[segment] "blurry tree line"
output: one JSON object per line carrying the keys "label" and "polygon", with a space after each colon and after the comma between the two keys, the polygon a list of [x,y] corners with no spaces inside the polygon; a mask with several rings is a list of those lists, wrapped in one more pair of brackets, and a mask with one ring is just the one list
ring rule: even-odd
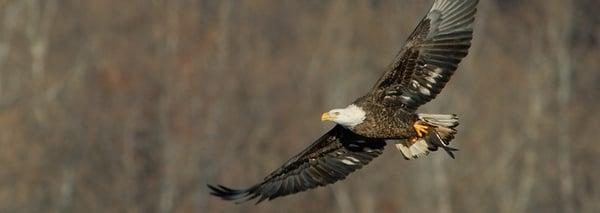
{"label": "blurry tree line", "polygon": [[439,97],[420,112],[455,113],[462,117],[458,136],[453,142],[460,150],[455,161],[439,152],[415,161],[405,161],[392,146],[380,157],[342,182],[258,205],[235,205],[209,196],[205,183],[219,183],[236,187],[246,187],[257,182],[326,131],[332,124],[319,122],[319,115],[330,108],[344,106],[371,88],[432,2],[420,0],[323,1],[153,0],[0,0],[0,174],[0,212],[282,212],[569,212],[598,212],[600,208],[600,162],[597,132],[600,127],[600,21],[597,17],[600,0],[481,0],[475,26],[475,36],[469,55]]}

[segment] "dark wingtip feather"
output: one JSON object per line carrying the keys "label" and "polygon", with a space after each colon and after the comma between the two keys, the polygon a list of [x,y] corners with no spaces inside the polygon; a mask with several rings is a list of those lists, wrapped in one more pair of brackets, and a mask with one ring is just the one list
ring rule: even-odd
{"label": "dark wingtip feather", "polygon": [[217,188],[216,187],[209,184],[207,184],[207,187],[211,190],[210,193],[210,194],[214,196],[219,196],[220,198],[221,191]]}
{"label": "dark wingtip feather", "polygon": [[214,196],[219,197],[224,200],[239,200],[241,201],[236,203],[240,203],[246,201],[247,201],[247,197],[251,196],[251,192],[252,188],[239,190],[235,189],[233,189],[220,185],[212,186],[214,185],[207,184],[207,187],[211,190],[210,194]]}

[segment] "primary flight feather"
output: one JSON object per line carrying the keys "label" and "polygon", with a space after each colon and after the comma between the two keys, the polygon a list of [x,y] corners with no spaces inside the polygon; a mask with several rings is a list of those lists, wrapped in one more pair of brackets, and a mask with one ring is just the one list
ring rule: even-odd
{"label": "primary flight feather", "polygon": [[456,133],[457,115],[416,113],[417,108],[435,98],[447,83],[461,61],[467,54],[470,46],[473,32],[473,24],[478,0],[435,0],[429,12],[419,23],[395,58],[388,71],[384,73],[369,93],[359,98],[345,108],[334,109],[322,115],[322,120],[336,122],[336,126],[300,153],[292,158],[258,184],[245,189],[233,189],[219,185],[208,185],[214,195],[226,200],[246,201],[258,198],[258,202],[283,196],[330,184],[343,179],[349,174],[367,164],[382,153],[387,141],[393,141],[405,159],[415,159],[441,148],[453,158],[455,149],[448,146]]}

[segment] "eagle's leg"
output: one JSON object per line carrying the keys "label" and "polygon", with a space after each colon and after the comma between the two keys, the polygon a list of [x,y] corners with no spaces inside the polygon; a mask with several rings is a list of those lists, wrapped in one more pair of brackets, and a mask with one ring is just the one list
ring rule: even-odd
{"label": "eagle's leg", "polygon": [[422,123],[422,121],[418,121],[413,124],[413,128],[414,128],[419,138],[420,138],[427,134],[428,133],[427,131],[429,127],[420,123]]}

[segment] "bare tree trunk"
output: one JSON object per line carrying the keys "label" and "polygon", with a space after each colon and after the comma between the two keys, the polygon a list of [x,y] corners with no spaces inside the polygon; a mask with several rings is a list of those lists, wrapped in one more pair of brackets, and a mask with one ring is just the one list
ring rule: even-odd
{"label": "bare tree trunk", "polygon": [[[161,175],[161,190],[159,209],[163,213],[171,212],[175,204],[175,194],[177,194],[177,175],[178,161],[177,154],[180,150],[178,143],[165,143],[163,150],[163,162],[165,166]],[[176,55],[178,43],[178,36],[179,1],[166,2],[165,14],[165,27],[162,29],[165,34],[165,46],[162,56],[167,59],[167,67],[177,67],[176,62]],[[171,133],[169,121],[170,112],[171,96],[169,92],[169,88],[176,88],[178,84],[174,84],[170,73],[166,73],[163,77],[165,84],[165,95],[161,98],[160,103],[159,118],[161,127],[163,130],[162,135],[163,141],[171,141]]]}
{"label": "bare tree trunk", "polygon": [[433,179],[435,186],[435,192],[437,196],[437,204],[439,213],[451,213],[452,211],[450,198],[450,194],[448,184],[448,177],[447,172],[444,166],[444,161],[448,160],[446,156],[441,156],[441,151],[437,156],[433,158]]}
{"label": "bare tree trunk", "polygon": [[338,185],[334,187],[333,194],[336,201],[336,203],[339,208],[339,212],[346,213],[354,213],[355,209],[350,198],[350,194],[347,187],[345,183],[339,183]]}
{"label": "bare tree trunk", "polygon": [[27,25],[26,35],[30,43],[30,52],[32,59],[32,72],[34,80],[42,80],[44,73],[46,56],[49,39],[48,35],[52,27],[52,21],[57,11],[58,5],[55,0],[49,0],[44,2],[36,0],[30,0],[26,2],[28,4],[31,16]]}
{"label": "bare tree trunk", "polygon": [[[525,130],[525,143],[522,143],[521,149],[524,155],[523,166],[518,183],[517,188],[514,195],[515,199],[513,208],[510,212],[526,212],[532,197],[532,192],[536,183],[537,176],[536,165],[538,158],[536,146],[540,146],[540,142],[543,129],[540,124],[541,120],[544,115],[545,106],[547,102],[547,98],[544,91],[544,77],[543,73],[548,71],[541,65],[545,63],[545,58],[534,57],[530,63],[530,67],[527,71],[528,99],[527,118],[523,124]],[[543,53],[544,40],[543,35],[538,28],[531,31],[533,36],[531,47],[533,56],[537,56]]]}
{"label": "bare tree trunk", "polygon": [[556,72],[558,81],[556,88],[556,97],[558,109],[557,124],[558,155],[557,157],[560,181],[559,185],[560,189],[561,200],[564,212],[575,212],[574,205],[574,198],[573,179],[571,157],[571,138],[569,112],[569,105],[571,89],[570,81],[571,81],[572,70],[571,49],[569,43],[569,36],[572,32],[573,14],[573,1],[562,1],[557,8],[553,8],[555,11],[560,10],[560,12],[553,12],[552,19],[548,21],[548,29],[547,33],[554,55],[550,56],[555,64],[554,68]]}

